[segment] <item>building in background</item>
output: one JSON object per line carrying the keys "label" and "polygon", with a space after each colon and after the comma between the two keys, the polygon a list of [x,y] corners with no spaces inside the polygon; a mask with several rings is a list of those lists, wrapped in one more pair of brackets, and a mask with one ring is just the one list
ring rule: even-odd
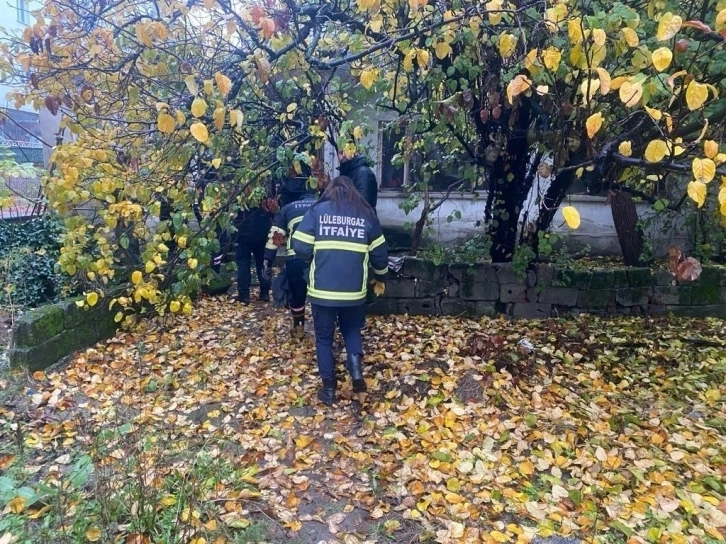
{"label": "building in background", "polygon": [[[17,107],[13,100],[7,98],[8,93],[12,92],[20,82],[10,80],[0,75],[0,110],[3,114],[0,118],[0,145],[13,152],[18,162],[23,163],[31,163],[39,167],[44,166],[44,153],[42,139],[41,115],[30,106]],[[21,35],[25,27],[32,22],[31,10],[38,7],[34,1],[28,0],[0,0],[0,25],[8,34]]]}

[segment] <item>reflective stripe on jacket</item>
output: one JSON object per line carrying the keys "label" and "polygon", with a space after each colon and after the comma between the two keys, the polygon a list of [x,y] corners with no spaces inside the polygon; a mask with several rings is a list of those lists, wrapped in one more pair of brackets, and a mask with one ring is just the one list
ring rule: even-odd
{"label": "reflective stripe on jacket", "polygon": [[291,236],[295,231],[306,213],[316,202],[315,196],[311,193],[304,195],[301,199],[285,205],[276,216],[270,229],[265,249],[264,259],[268,261],[274,261],[278,248],[285,239],[286,241],[286,254],[289,258],[296,255],[291,246]]}
{"label": "reflective stripe on jacket", "polygon": [[368,285],[369,265],[377,278],[382,280],[388,272],[388,248],[376,215],[363,215],[355,211],[329,201],[323,201],[311,208],[292,237],[292,246],[298,258],[310,263],[308,295],[312,303],[328,306],[352,306],[365,303]]}

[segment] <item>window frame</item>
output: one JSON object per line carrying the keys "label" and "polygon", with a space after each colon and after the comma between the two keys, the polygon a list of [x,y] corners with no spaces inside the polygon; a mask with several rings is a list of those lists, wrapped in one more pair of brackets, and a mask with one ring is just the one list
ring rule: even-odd
{"label": "window frame", "polygon": [[16,0],[17,22],[26,25],[26,26],[30,24],[30,13],[28,0]]}

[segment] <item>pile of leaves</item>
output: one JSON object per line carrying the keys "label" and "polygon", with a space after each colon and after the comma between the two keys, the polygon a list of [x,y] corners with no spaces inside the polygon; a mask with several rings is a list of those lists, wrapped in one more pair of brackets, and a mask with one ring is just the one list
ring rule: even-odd
{"label": "pile of leaves", "polygon": [[[148,471],[143,481],[153,491],[151,507],[134,506],[136,512],[168,513],[180,529],[168,541],[231,542],[262,517],[279,530],[270,541],[385,542],[531,542],[535,536],[572,535],[594,543],[714,543],[726,541],[726,362],[723,321],[707,320],[582,318],[542,321],[469,320],[396,316],[369,319],[365,339],[368,394],[362,399],[352,394],[349,380],[341,382],[339,404],[329,410],[316,401],[317,380],[312,337],[299,342],[286,341],[287,317],[266,307],[241,307],[222,299],[205,299],[196,315],[160,318],[78,355],[67,368],[34,375],[32,386],[3,403],[0,421],[22,450],[3,457],[2,470],[26,474],[30,487],[44,485],[65,471],[58,457],[89,451],[97,476],[107,466],[117,467],[113,482],[128,482],[143,459]],[[84,513],[77,535],[94,528],[115,541],[142,542],[162,538],[159,528],[170,525],[130,523],[131,511],[111,522],[81,504],[92,500],[99,492],[87,484],[65,518],[71,528]],[[59,511],[53,502],[12,501],[5,493],[0,531],[11,531],[21,542],[32,541],[33,525],[20,523],[30,518],[47,521]],[[228,468],[226,473],[198,477],[199,453]],[[177,482],[209,482],[193,495],[168,479],[174,474]]]}

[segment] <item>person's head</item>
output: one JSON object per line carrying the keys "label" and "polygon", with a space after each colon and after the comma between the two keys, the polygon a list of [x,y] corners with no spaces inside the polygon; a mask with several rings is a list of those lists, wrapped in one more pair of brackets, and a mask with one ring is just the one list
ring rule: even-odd
{"label": "person's head", "polygon": [[363,198],[355,187],[351,179],[345,176],[338,176],[325,184],[321,201],[329,201],[338,204],[343,204],[351,207],[359,213],[367,215],[373,215],[373,210],[366,200]]}

